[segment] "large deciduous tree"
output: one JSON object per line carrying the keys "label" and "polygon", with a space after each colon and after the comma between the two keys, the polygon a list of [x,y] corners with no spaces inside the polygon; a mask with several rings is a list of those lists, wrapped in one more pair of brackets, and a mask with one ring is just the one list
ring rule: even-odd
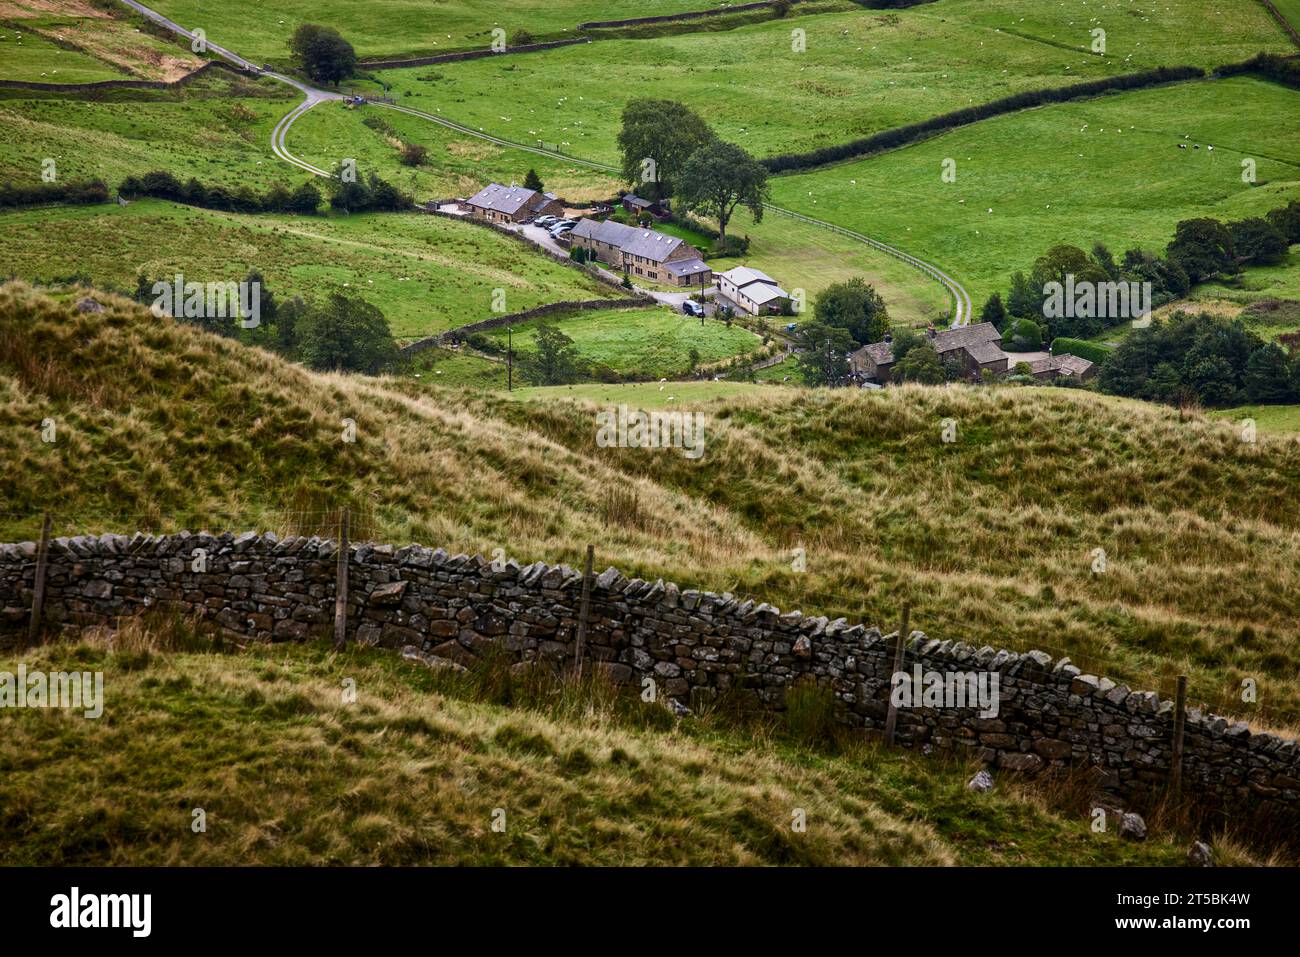
{"label": "large deciduous tree", "polygon": [[675,101],[650,98],[637,98],[628,102],[624,108],[618,142],[622,158],[622,171],[625,178],[640,193],[657,200],[673,194],[677,175],[691,156],[716,137],[706,122],[687,106]]}
{"label": "large deciduous tree", "polygon": [[396,358],[397,352],[388,323],[379,309],[361,299],[334,293],[323,303],[309,308],[306,314],[298,319],[295,330],[300,357],[303,362],[315,369],[375,373]]}
{"label": "large deciduous tree", "polygon": [[678,178],[676,190],[680,204],[688,210],[698,211],[717,220],[719,227],[719,246],[726,249],[726,227],[737,207],[743,205],[749,209],[756,223],[761,221],[764,203],[769,195],[766,169],[738,145],[716,141],[699,148],[685,163]]}
{"label": "large deciduous tree", "polygon": [[847,281],[833,284],[819,293],[814,302],[814,316],[818,322],[846,330],[857,345],[863,345],[881,341],[890,329],[888,311],[884,300],[863,277],[853,277]]}
{"label": "large deciduous tree", "polygon": [[295,32],[290,41],[290,50],[296,65],[316,82],[337,84],[353,75],[357,60],[354,48],[334,28],[313,24],[302,24]]}
{"label": "large deciduous tree", "polygon": [[853,347],[852,339],[846,330],[814,321],[802,326],[799,336],[803,350],[797,354],[797,364],[804,380],[808,385],[835,386],[845,384],[849,371],[848,353]]}

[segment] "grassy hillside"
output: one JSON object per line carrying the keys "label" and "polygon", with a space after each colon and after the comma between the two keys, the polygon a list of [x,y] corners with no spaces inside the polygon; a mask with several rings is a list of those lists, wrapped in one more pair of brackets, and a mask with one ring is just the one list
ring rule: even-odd
{"label": "grassy hillside", "polygon": [[[1119,251],[1139,244],[1162,250],[1180,219],[1205,215],[1228,219],[1260,214],[1300,194],[1300,92],[1247,78],[1184,84],[1041,108],[989,120],[874,158],[774,180],[774,201],[851,228],[857,228],[942,264],[960,278],[978,304],[996,289],[1005,292],[1012,270],[1027,268],[1052,245],[1069,242],[1087,248],[1100,239]],[[1243,157],[1257,162],[1257,182],[1253,187],[1241,182]],[[939,178],[946,158],[956,160],[956,182],[946,183]],[[1202,149],[1177,150],[1178,142],[1199,143]]]}
{"label": "grassy hillside", "polygon": [[[444,115],[517,141],[563,144],[564,151],[612,163],[617,160],[616,136],[622,107],[631,97],[645,95],[683,101],[704,116],[723,138],[740,143],[756,155],[798,152],[866,135],[1023,90],[1059,86],[1164,65],[1214,66],[1243,59],[1262,49],[1285,51],[1289,45],[1262,7],[1246,5],[1228,22],[1209,32],[1203,26],[1215,0],[1172,0],[1150,15],[1127,0],[1114,0],[1086,18],[1061,3],[1030,14],[1023,3],[941,2],[892,12],[863,10],[813,17],[793,17],[729,31],[577,45],[520,57],[490,58],[455,64],[384,71],[378,75],[401,95],[401,103]],[[1106,56],[1090,53],[1091,29],[1097,22],[1110,26]],[[806,50],[793,50],[791,30],[805,30]]]}
{"label": "grassy hillside", "polygon": [[[903,387],[878,393],[806,391],[703,383],[728,397],[681,405],[707,414],[705,455],[694,462],[671,450],[601,449],[595,444],[597,405],[578,401],[503,401],[494,394],[436,390],[408,376],[389,380],[314,375],[272,357],[115,304],[106,314],[86,313],[11,286],[0,301],[0,401],[5,409],[0,482],[10,490],[1,538],[32,537],[42,507],[59,512],[59,531],[226,526],[329,531],[329,511],[346,501],[374,513],[369,533],[387,539],[577,563],[587,541],[598,544],[598,561],[636,574],[760,596],[780,606],[890,624],[903,598],[912,601],[914,625],[942,637],[1069,654],[1085,668],[1169,693],[1175,673],[1189,674],[1193,700],[1244,713],[1258,723],[1300,725],[1293,610],[1300,604],[1300,519],[1292,502],[1300,475],[1300,439],[1269,437],[1244,445],[1233,424],[1071,390]],[[1243,706],[1236,693],[1244,676],[1261,686],[1259,706]],[[344,417],[357,421],[357,443],[339,441]],[[58,423],[58,442],[39,441],[44,418]],[[795,547],[807,550],[807,572],[791,569]],[[954,419],[959,440],[942,442],[943,419]],[[1091,571],[1098,547],[1108,555],[1105,574]]]}
{"label": "grassy hillside", "polygon": [[76,275],[131,291],[138,271],[155,278],[181,273],[196,281],[237,281],[255,266],[276,294],[318,298],[334,291],[357,293],[383,311],[396,337],[413,339],[492,317],[494,290],[504,290],[506,312],[517,312],[555,301],[616,298],[617,292],[584,274],[493,231],[443,218],[414,213],[304,217],[234,214],[188,207],[157,200],[143,200],[127,206],[72,207],[0,213],[0,274],[40,281]]}
{"label": "grassy hillside", "polygon": [[[320,646],[216,647],[185,626],[146,623],[70,645],[48,645],[22,657],[28,668],[103,670],[107,708],[101,721],[38,710],[8,711],[0,751],[0,829],[8,840],[7,863],[24,865],[327,864],[908,865],[1178,865],[1187,838],[1157,831],[1142,845],[1091,832],[1086,814],[1004,778],[993,792],[977,795],[964,788],[975,768],[819,735],[816,751],[806,744],[812,724],[739,725],[718,713],[676,722],[663,708],[617,697],[607,685],[512,679],[484,668],[464,677],[434,674],[387,651],[354,648],[339,656]],[[1215,845],[1221,863],[1249,862],[1229,839]],[[356,681],[356,703],[343,703],[343,679]],[[806,832],[791,829],[796,808],[806,815]],[[204,811],[206,831],[193,832],[194,809]],[[504,811],[505,833],[491,830],[496,810]],[[17,660],[0,651],[0,668],[16,670]]]}
{"label": "grassy hillside", "polygon": [[60,179],[102,178],[115,186],[124,176],[165,168],[182,178],[193,177],[234,188],[246,185],[261,189],[275,182],[299,183],[306,174],[276,160],[270,150],[271,130],[300,98],[283,85],[266,79],[255,82],[214,71],[177,93],[121,92],[92,100],[6,91],[0,101],[0,123],[7,132],[0,146],[0,174],[19,183],[39,182],[43,158],[55,158]]}

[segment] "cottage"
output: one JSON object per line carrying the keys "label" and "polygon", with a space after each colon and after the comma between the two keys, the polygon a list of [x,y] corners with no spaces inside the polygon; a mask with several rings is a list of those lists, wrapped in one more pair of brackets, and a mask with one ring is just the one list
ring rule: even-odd
{"label": "cottage", "polygon": [[553,194],[540,192],[525,187],[513,186],[507,187],[493,182],[465,201],[464,205],[473,217],[491,222],[514,223],[523,223],[543,215],[563,215],[564,206]]}
{"label": "cottage", "polygon": [[1087,381],[1096,376],[1098,370],[1094,363],[1089,360],[1070,354],[1062,354],[1027,362],[1031,374],[1037,379],[1051,381],[1060,378],[1070,378],[1079,381]]}
{"label": "cottage", "polygon": [[[936,331],[933,327],[927,331],[927,339],[942,359],[957,357],[968,374],[976,375],[985,370],[998,374],[1005,373],[1008,367],[1008,357],[1000,347],[1001,335],[992,323],[985,322],[972,325]],[[892,336],[887,336],[884,341],[866,345],[850,355],[851,372],[867,379],[887,383],[895,360],[892,351]]]}
{"label": "cottage", "polygon": [[741,266],[718,274],[716,278],[719,292],[742,310],[752,315],[781,312],[784,304],[789,302],[789,294],[782,289],[773,278],[757,269]]}
{"label": "cottage", "polygon": [[676,286],[691,286],[712,283],[712,270],[703,260],[701,252],[678,238],[643,228],[627,226],[610,220],[602,222],[584,218],[568,235],[573,246],[594,252],[598,260],[632,276]]}

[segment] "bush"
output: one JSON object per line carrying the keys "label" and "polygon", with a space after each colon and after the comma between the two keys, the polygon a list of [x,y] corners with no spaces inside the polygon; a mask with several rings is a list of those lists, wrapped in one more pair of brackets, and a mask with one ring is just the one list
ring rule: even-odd
{"label": "bush", "polygon": [[234,192],[222,186],[206,186],[194,178],[181,185],[172,174],[165,171],[152,171],[141,177],[129,176],[121,182],[118,191],[124,198],[152,197],[204,208],[248,213],[271,212],[289,212],[309,215],[315,213],[321,202],[321,193],[310,179],[291,193],[282,186],[273,186],[264,196],[259,196],[246,186]]}
{"label": "bush", "polygon": [[1090,361],[1101,366],[1114,351],[1098,344],[1083,340],[1065,337],[1058,337],[1051,343],[1051,351],[1053,355],[1071,354]]}
{"label": "bush", "polygon": [[403,144],[399,158],[401,164],[410,167],[417,167],[425,163],[428,152],[427,148],[421,145],[411,143]]}
{"label": "bush", "polygon": [[24,186],[0,186],[0,208],[12,208],[24,206],[55,204],[91,204],[109,202],[108,186],[101,180],[61,183],[43,183]]}

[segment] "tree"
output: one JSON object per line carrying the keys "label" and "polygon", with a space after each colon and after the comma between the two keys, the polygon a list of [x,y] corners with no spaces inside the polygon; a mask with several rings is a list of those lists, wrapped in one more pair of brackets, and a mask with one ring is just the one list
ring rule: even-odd
{"label": "tree", "polygon": [[819,293],[814,302],[814,317],[818,322],[846,330],[856,345],[863,345],[881,341],[891,328],[887,308],[883,299],[863,277],[854,277],[847,281],[833,284]]}
{"label": "tree", "polygon": [[1011,276],[1011,286],[1007,304],[1008,313],[1012,316],[1026,318],[1037,315],[1041,315],[1042,297],[1041,289],[1035,290],[1030,280],[1023,272],[1017,271]]}
{"label": "tree", "polygon": [[1000,293],[994,292],[986,302],[981,311],[980,322],[990,322],[1000,333],[1007,318],[1007,311],[1003,303]]}
{"label": "tree", "polygon": [[290,50],[296,65],[316,82],[336,84],[354,74],[357,60],[355,50],[334,28],[312,24],[303,24],[295,32],[290,41]]}
{"label": "tree", "polygon": [[256,282],[258,291],[258,318],[261,328],[266,328],[275,322],[278,312],[278,304],[273,293],[268,287],[262,274],[256,269],[250,269],[244,280],[250,290]]}
{"label": "tree", "polygon": [[535,169],[530,168],[527,173],[522,184],[525,188],[534,190],[540,192],[544,190],[544,186],[543,182]]}
{"label": "tree", "polygon": [[1109,280],[1116,281],[1120,280],[1120,270],[1111,251],[1104,243],[1098,242],[1093,246],[1091,257],[1092,262],[1102,270]]}
{"label": "tree", "polygon": [[521,358],[521,367],[526,378],[535,385],[554,385],[572,382],[576,377],[580,361],[578,351],[572,339],[551,323],[543,321],[538,327],[534,337],[535,353]]}
{"label": "tree", "polygon": [[277,307],[274,326],[275,337],[274,344],[276,351],[285,356],[292,357],[296,355],[299,322],[309,309],[303,299],[297,296],[293,296]]}
{"label": "tree", "polygon": [[846,330],[814,320],[803,325],[798,333],[804,350],[796,354],[796,361],[801,375],[807,384],[817,386],[839,386],[846,381],[849,371],[847,355],[853,346],[853,341]]}
{"label": "tree", "polygon": [[1268,221],[1284,235],[1289,243],[1300,243],[1300,201],[1292,200],[1286,206],[1273,210],[1267,214]]}
{"label": "tree", "polygon": [[285,207],[285,211],[304,215],[315,215],[322,201],[321,193],[314,183],[309,181],[304,183],[292,192]]}
{"label": "tree", "polygon": [[911,350],[927,341],[922,334],[911,328],[904,327],[892,332],[891,353],[895,362],[905,357]]}
{"label": "tree", "polygon": [[627,182],[634,184],[638,192],[649,192],[649,198],[658,200],[673,194],[674,188],[673,180],[689,158],[702,147],[715,139],[714,133],[703,119],[683,104],[668,99],[638,98],[629,101],[624,109],[618,143],[622,157],[622,173]]}
{"label": "tree", "polygon": [[334,292],[323,304],[309,308],[297,321],[297,341],[302,361],[313,368],[323,370],[375,372],[396,358],[397,352],[388,323],[380,310],[361,299]]}
{"label": "tree", "polygon": [[1259,404],[1277,404],[1289,402],[1292,398],[1290,362],[1285,352],[1275,343],[1268,342],[1255,349],[1249,357],[1244,378],[1244,389],[1247,402]]}
{"label": "tree", "polygon": [[1002,343],[1004,350],[1018,352],[1036,351],[1042,349],[1042,330],[1040,325],[1029,319],[1018,319],[1009,323],[1003,335]]}
{"label": "tree", "polygon": [[1180,265],[1193,285],[1221,274],[1230,274],[1236,271],[1235,251],[1230,231],[1219,221],[1209,218],[1198,218],[1180,221],[1175,228],[1175,239],[1168,244],[1167,251],[1168,258]]}
{"label": "tree", "polygon": [[687,210],[701,212],[716,219],[719,225],[719,245],[725,249],[727,225],[736,208],[742,204],[748,208],[756,223],[761,222],[764,202],[769,196],[766,168],[754,159],[739,145],[715,141],[700,148],[685,163],[678,178],[677,191],[680,200]]}
{"label": "tree", "polygon": [[1274,225],[1264,218],[1255,217],[1228,224],[1238,262],[1257,266],[1278,264],[1287,256],[1289,245],[1286,236]]}
{"label": "tree", "polygon": [[947,373],[934,346],[928,340],[909,350],[903,358],[895,362],[891,374],[891,380],[899,382],[912,382],[931,385],[943,383],[947,378]]}

